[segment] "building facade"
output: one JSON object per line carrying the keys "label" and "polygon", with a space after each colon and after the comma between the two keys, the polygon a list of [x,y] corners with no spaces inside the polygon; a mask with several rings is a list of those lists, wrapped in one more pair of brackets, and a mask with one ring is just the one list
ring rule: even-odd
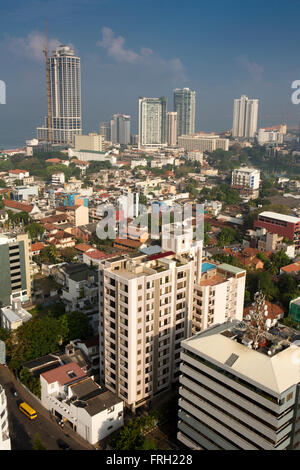
{"label": "building facade", "polygon": [[138,146],[139,148],[148,147],[160,147],[166,144],[166,111],[167,101],[166,97],[156,98],[149,98],[141,97],[139,100],[139,141]]}
{"label": "building facade", "polygon": [[[81,81],[80,58],[75,56],[74,50],[67,46],[59,46],[52,54],[49,58],[50,76],[50,101],[52,120],[51,127],[52,143],[61,144],[73,144],[75,135],[82,133],[81,91]],[[47,141],[49,137],[48,118],[46,116],[44,127],[37,128],[37,136],[39,140]]]}
{"label": "building facade", "polygon": [[87,135],[75,135],[74,138],[74,146],[75,150],[86,150],[91,151],[102,152],[104,149],[104,138],[105,137],[100,134],[94,133],[90,133]]}
{"label": "building facade", "polygon": [[22,302],[28,302],[31,298],[31,270],[30,265],[31,261],[30,242],[28,234],[19,234],[14,237],[3,235],[0,238],[0,262],[1,266],[0,279],[0,299],[1,307],[12,305],[13,301],[18,299]]}
{"label": "building facade", "polygon": [[168,146],[173,147],[177,145],[177,112],[167,112],[166,117],[166,128],[167,142]]}
{"label": "building facade", "polygon": [[[247,326],[244,322],[230,321],[206,330],[182,342],[180,386],[179,390],[178,439],[189,448],[197,450],[276,450],[299,449],[300,445],[299,431],[300,427],[299,392],[300,373],[299,368],[299,347],[294,341],[295,331],[282,325],[266,329],[264,340],[259,343],[255,350],[252,341],[248,336]],[[285,340],[278,338],[278,329],[284,336]]]}
{"label": "building facade", "polygon": [[100,328],[100,378],[108,389],[124,400],[125,404],[133,410],[168,388],[178,379],[181,340],[191,335],[193,295],[193,284],[195,264],[186,256],[177,256],[171,252],[149,256],[140,254],[116,257],[104,262],[100,268],[99,276],[100,292],[99,296]]}
{"label": "building facade", "polygon": [[232,136],[238,138],[254,138],[257,131],[258,113],[258,109],[259,99],[249,99],[246,95],[242,95],[240,99],[234,99],[233,121],[233,125]]}
{"label": "building facade", "polygon": [[129,115],[119,114],[114,114],[111,123],[111,143],[116,144],[126,145],[130,144],[130,125],[131,119]]}
{"label": "building facade", "polygon": [[257,220],[254,223],[254,228],[258,227],[267,229],[268,232],[275,233],[284,237],[285,237],[294,242],[296,251],[300,251],[300,218],[288,215],[281,214],[267,211],[263,211],[265,212],[260,213]]}
{"label": "building facade", "polygon": [[177,132],[178,136],[185,135],[193,134],[195,131],[195,120],[196,98],[196,92],[191,90],[188,88],[181,89],[174,89],[174,111],[177,112]]}
{"label": "building facade", "polygon": [[217,134],[205,134],[197,133],[199,134],[186,135],[182,135],[178,137],[178,146],[183,148],[187,151],[199,151],[203,152],[207,151],[211,152],[216,150],[220,148],[228,152],[229,146],[229,139],[224,138],[220,138]]}
{"label": "building facade", "polygon": [[254,190],[259,189],[260,181],[260,171],[256,169],[252,168],[242,167],[238,169],[234,169],[232,172],[232,180],[231,185],[232,187],[241,188],[248,188]]}

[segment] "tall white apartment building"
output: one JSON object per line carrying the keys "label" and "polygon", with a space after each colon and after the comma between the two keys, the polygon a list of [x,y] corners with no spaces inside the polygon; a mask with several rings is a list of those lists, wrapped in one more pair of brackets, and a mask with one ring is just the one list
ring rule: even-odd
{"label": "tall white apartment building", "polygon": [[[50,102],[52,118],[51,128],[52,132],[52,143],[65,144],[73,144],[74,140],[74,135],[82,133],[81,95],[81,83],[80,58],[75,56],[75,52],[70,47],[62,45],[55,50],[49,58],[50,76]],[[39,140],[47,141],[49,136],[48,119],[46,116],[44,127],[37,128],[37,136]]]}
{"label": "tall white apartment building", "polygon": [[105,138],[103,135],[95,133],[90,133],[87,135],[75,135],[74,138],[74,146],[75,150],[84,150],[100,152],[104,151],[104,142]]}
{"label": "tall white apartment building", "polygon": [[252,168],[244,167],[242,167],[238,169],[234,169],[232,172],[232,180],[231,185],[232,187],[243,188],[248,188],[254,190],[255,190],[259,189],[260,181],[260,171],[256,169]]}
{"label": "tall white apartment building", "polygon": [[298,450],[300,446],[300,418],[299,395],[300,373],[299,362],[300,352],[297,332],[280,324],[267,330],[254,347],[246,322],[229,321],[210,328],[182,342],[179,388],[178,440],[191,449],[198,450]]}
{"label": "tall white apartment building", "polygon": [[[202,241],[193,241],[192,228],[184,227],[181,236],[175,229],[175,224],[170,224],[162,234],[163,252],[155,255],[133,254],[112,258],[101,263],[99,272],[100,352],[100,378],[107,388],[123,399],[128,407],[134,409],[168,388],[178,379],[181,341],[195,333],[215,323],[231,318],[242,319],[245,284],[245,271],[225,264],[217,267],[209,263],[202,263]],[[209,278],[205,273],[214,267]]]}
{"label": "tall white apartment building", "polygon": [[11,450],[11,443],[9,433],[8,413],[7,410],[7,401],[5,391],[2,385],[0,383],[0,450]]}
{"label": "tall white apartment building", "polygon": [[161,392],[169,388],[178,378],[180,358],[180,341],[192,335],[192,318],[194,281],[201,258],[201,243],[186,253],[178,255],[171,251],[150,256],[139,254],[121,256],[104,261],[100,267],[99,275],[100,293],[100,378],[108,389],[124,400],[127,406],[133,410]]}
{"label": "tall white apartment building", "polygon": [[178,114],[177,124],[178,136],[185,135],[193,134],[195,131],[195,120],[196,98],[196,92],[191,90],[188,88],[181,89],[174,89],[174,111]]}
{"label": "tall white apartment building", "polygon": [[166,145],[166,108],[167,102],[166,97],[156,98],[149,98],[141,97],[139,100],[139,137],[138,146],[139,148],[148,147],[160,147]]}
{"label": "tall white apartment building", "polygon": [[167,142],[168,146],[173,147],[177,145],[177,123],[178,117],[177,112],[167,112],[166,115],[166,134]]}
{"label": "tall white apartment building", "polygon": [[131,119],[129,115],[119,114],[114,114],[112,119],[111,122],[111,142],[114,144],[128,145],[130,142],[130,123]]}
{"label": "tall white apartment building", "polygon": [[232,136],[240,138],[254,138],[257,131],[258,113],[258,109],[259,99],[249,99],[246,95],[242,95],[240,99],[234,99],[233,121],[233,125]]}
{"label": "tall white apartment building", "polygon": [[228,152],[229,146],[229,139],[224,138],[220,138],[219,135],[213,134],[209,134],[197,133],[190,135],[182,135],[178,137],[178,146],[184,148],[187,152],[194,151],[199,151],[203,152],[207,151],[211,152],[218,149],[222,149]]}

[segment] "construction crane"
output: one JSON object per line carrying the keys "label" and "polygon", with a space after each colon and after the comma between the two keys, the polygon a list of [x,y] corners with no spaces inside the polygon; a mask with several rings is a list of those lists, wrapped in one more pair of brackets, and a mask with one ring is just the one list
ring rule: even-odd
{"label": "construction crane", "polygon": [[50,90],[50,65],[48,47],[48,21],[46,21],[46,43],[43,49],[43,51],[45,55],[46,63],[46,70],[47,92],[47,100],[48,114],[47,112],[48,118],[48,141],[51,145],[52,141],[52,111],[51,107]]}

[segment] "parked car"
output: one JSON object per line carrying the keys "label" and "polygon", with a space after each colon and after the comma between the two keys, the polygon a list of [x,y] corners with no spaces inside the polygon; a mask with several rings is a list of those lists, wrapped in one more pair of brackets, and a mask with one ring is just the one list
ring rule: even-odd
{"label": "parked car", "polygon": [[64,441],[61,439],[57,439],[57,445],[58,445],[60,449],[65,450],[72,450],[70,446]]}

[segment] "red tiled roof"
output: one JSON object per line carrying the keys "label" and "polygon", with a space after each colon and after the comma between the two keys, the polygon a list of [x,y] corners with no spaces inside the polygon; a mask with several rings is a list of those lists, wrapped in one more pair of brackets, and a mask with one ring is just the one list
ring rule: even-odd
{"label": "red tiled roof", "polygon": [[117,256],[115,255],[117,254],[107,254],[103,252],[96,249],[92,251],[89,251],[85,253],[89,258],[97,260],[106,259]]}
{"label": "red tiled roof", "polygon": [[44,161],[47,163],[60,163],[63,161],[57,158],[51,158]]}
{"label": "red tiled roof", "polygon": [[80,243],[76,245],[75,246],[75,247],[78,251],[85,252],[89,250],[94,250],[92,249],[94,248],[89,245],[84,243]]}
{"label": "red tiled roof", "polygon": [[139,242],[134,240],[128,239],[122,239],[118,237],[117,237],[114,242],[114,245],[117,244],[122,246],[131,248],[135,249],[140,247],[143,244]]}
{"label": "red tiled roof", "polygon": [[45,246],[44,243],[40,242],[38,242],[31,245],[31,251],[33,252],[42,250]]}
{"label": "red tiled roof", "polygon": [[4,198],[4,203],[6,207],[10,208],[15,209],[29,213],[31,212],[34,206],[32,205],[20,203],[21,202],[5,199]]}
{"label": "red tiled roof", "polygon": [[9,173],[15,174],[19,174],[29,172],[26,170],[15,169],[13,170],[9,170]]}
{"label": "red tiled roof", "polygon": [[[40,375],[50,384],[58,381],[61,385],[65,385],[71,383],[81,378],[87,377],[86,373],[79,367],[79,365],[74,362],[69,363],[64,365],[43,373]],[[69,377],[68,372],[72,372],[77,375],[74,377]]]}
{"label": "red tiled roof", "polygon": [[289,265],[283,267],[280,269],[286,273],[295,272],[300,271],[300,260],[299,262],[293,263]]}

